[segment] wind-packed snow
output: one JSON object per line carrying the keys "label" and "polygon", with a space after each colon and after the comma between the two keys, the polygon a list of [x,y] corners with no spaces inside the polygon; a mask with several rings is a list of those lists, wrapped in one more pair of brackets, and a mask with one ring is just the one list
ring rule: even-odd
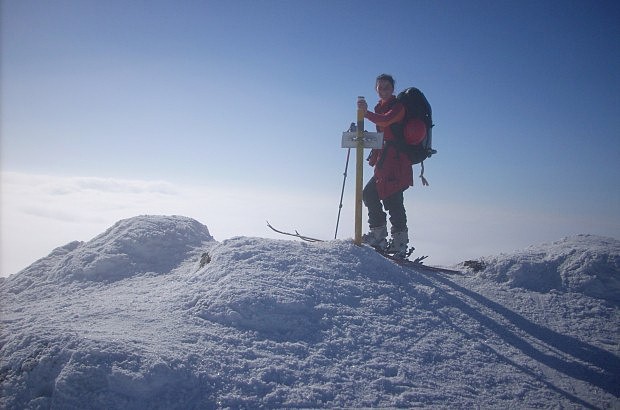
{"label": "wind-packed snow", "polygon": [[506,255],[486,257],[459,265],[460,274],[416,270],[396,265],[367,247],[356,247],[350,240],[319,243],[240,237],[216,242],[205,226],[189,218],[176,216],[143,216],[121,221],[89,242],[71,242],[18,273],[0,281],[2,305],[0,345],[0,407],[10,409],[35,408],[88,409],[347,407],[530,408],[620,408],[620,240],[578,235]]}
{"label": "wind-packed snow", "polygon": [[488,265],[483,276],[496,281],[505,282],[512,286],[516,286],[540,292],[547,292],[553,290],[570,291],[608,300],[620,305],[620,241],[610,238],[599,237],[590,235],[577,235],[553,243],[534,246],[511,255],[503,255],[480,259],[482,264]]}

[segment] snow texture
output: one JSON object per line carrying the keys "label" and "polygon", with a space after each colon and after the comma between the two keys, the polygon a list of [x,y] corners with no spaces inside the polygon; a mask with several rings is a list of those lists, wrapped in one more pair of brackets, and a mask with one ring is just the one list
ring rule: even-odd
{"label": "snow texture", "polygon": [[400,267],[367,247],[356,247],[350,240],[318,243],[241,237],[216,242],[202,223],[181,216],[143,216],[121,221],[89,242],[71,242],[11,277],[0,280],[2,304],[0,343],[0,407],[8,409],[39,408],[68,409],[135,409],[432,407],[437,408],[620,408],[619,287],[620,241],[582,234],[510,254],[483,258],[459,265],[460,275]]}
{"label": "snow texture", "polygon": [[590,235],[577,235],[552,243],[539,246],[533,246],[528,249],[509,255],[503,255],[482,259],[482,264],[489,266],[485,270],[483,276],[498,282],[505,282],[511,286],[521,287],[539,292],[548,292],[552,290],[557,290],[581,293],[598,298],[607,299],[616,304],[620,304],[620,241],[612,238],[599,237]]}

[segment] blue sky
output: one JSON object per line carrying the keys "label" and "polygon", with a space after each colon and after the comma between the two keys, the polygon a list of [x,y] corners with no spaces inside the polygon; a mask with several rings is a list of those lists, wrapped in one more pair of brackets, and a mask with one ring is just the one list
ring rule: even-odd
{"label": "blue sky", "polygon": [[[272,236],[264,227],[264,219],[326,238],[333,237],[346,152],[339,147],[341,133],[355,117],[356,96],[375,102],[374,78],[385,71],[395,76],[398,89],[416,85],[425,92],[434,109],[434,141],[438,154],[427,162],[428,189],[418,184],[405,194],[414,245],[440,263],[449,263],[550,240],[574,233],[592,233],[620,237],[620,52],[620,6],[614,1],[397,1],[386,4],[374,1],[61,1],[2,0],[1,126],[2,208],[2,275],[20,268],[70,240],[89,240],[120,218],[149,213],[183,213],[206,224],[218,240],[237,235]],[[340,237],[352,236],[353,170],[351,166]],[[151,186],[166,186],[166,200],[149,195],[162,195]],[[365,167],[365,181],[372,169]]]}

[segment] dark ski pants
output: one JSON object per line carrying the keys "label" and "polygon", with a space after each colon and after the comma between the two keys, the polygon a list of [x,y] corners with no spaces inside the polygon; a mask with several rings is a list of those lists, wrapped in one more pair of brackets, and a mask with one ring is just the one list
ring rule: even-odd
{"label": "dark ski pants", "polygon": [[373,176],[366,185],[363,191],[363,201],[368,209],[368,220],[370,228],[385,226],[387,216],[384,209],[389,212],[392,233],[400,232],[407,229],[407,220],[404,202],[403,191],[398,192],[381,201],[378,195],[376,187],[376,182]]}

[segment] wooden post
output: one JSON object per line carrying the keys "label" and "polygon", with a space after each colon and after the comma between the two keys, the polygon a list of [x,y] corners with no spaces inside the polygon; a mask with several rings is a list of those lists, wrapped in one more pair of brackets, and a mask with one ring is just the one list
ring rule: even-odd
{"label": "wooden post", "polygon": [[[358,108],[357,111],[357,135],[356,158],[356,186],[355,209],[355,236],[354,241],[356,245],[362,245],[362,216],[363,174],[364,150],[364,111]],[[358,97],[358,102],[364,101],[364,96]]]}

